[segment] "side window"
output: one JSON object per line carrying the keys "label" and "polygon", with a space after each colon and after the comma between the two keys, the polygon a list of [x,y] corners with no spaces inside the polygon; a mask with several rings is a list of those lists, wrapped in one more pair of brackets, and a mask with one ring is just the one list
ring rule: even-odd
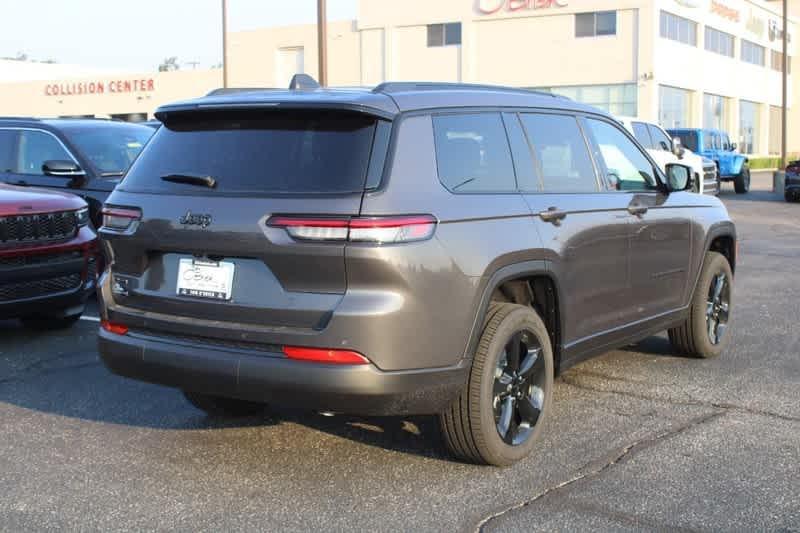
{"label": "side window", "polygon": [[713,135],[712,133],[713,143],[713,149],[718,150],[722,148],[721,140],[719,134],[715,133]]}
{"label": "side window", "polygon": [[0,172],[15,172],[15,151],[17,135],[17,131],[13,130],[0,130]]}
{"label": "side window", "polygon": [[730,148],[730,143],[729,138],[727,134],[722,134],[722,149],[728,151],[732,148]]}
{"label": "side window", "polygon": [[703,150],[708,151],[713,149],[713,142],[712,135],[707,133],[703,133]]}
{"label": "side window", "polygon": [[21,174],[42,175],[42,166],[45,161],[52,160],[73,160],[57,140],[50,134],[39,131],[29,131],[25,130],[20,132],[19,141],[19,148],[17,164],[17,172]]}
{"label": "side window", "polygon": [[533,148],[544,192],[560,193],[598,192],[598,185],[594,169],[585,139],[574,116],[550,114],[521,114],[521,118],[530,144]]}
{"label": "side window", "polygon": [[433,122],[436,153],[439,177],[444,186],[452,192],[505,192],[517,190],[511,154],[505,129],[499,113],[475,113],[473,114],[433,116]]}
{"label": "side window", "polygon": [[654,147],[649,133],[646,125],[640,122],[632,122],[633,134],[637,141],[645,148],[650,149]]}
{"label": "side window", "polygon": [[652,137],[654,146],[658,149],[664,151],[668,151],[668,152],[672,150],[672,142],[668,136],[664,132],[664,131],[657,127],[652,125],[648,125],[648,129]]}
{"label": "side window", "polygon": [[616,190],[625,191],[644,191],[657,189],[657,184],[653,166],[641,150],[617,127],[607,122],[594,119],[586,119],[597,144],[606,169],[609,181]]}

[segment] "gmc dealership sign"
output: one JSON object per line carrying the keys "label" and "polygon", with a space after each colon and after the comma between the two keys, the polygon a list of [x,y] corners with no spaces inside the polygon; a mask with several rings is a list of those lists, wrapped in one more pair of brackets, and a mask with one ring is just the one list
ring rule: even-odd
{"label": "gmc dealership sign", "polygon": [[482,14],[488,15],[503,12],[516,12],[528,10],[543,9],[555,7],[567,7],[569,0],[476,0],[477,10]]}

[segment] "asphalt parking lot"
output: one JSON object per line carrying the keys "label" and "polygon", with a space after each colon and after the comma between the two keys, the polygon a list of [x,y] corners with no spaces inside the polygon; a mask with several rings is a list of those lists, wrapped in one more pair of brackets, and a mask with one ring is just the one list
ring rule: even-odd
{"label": "asphalt parking lot", "polygon": [[15,322],[0,323],[0,530],[88,529],[273,530],[569,530],[584,529],[643,530],[751,530],[800,531],[800,273],[800,205],[783,203],[782,194],[771,194],[771,174],[754,174],[753,192],[737,197],[728,184],[721,195],[738,225],[742,251],[736,279],[733,343],[719,360],[693,360],[672,356],[666,337],[654,337],[628,349],[612,352],[567,371],[556,382],[554,409],[537,452],[509,470],[459,464],[447,458],[434,417],[366,419],[288,411],[266,411],[262,416],[234,421],[212,420],[186,403],[179,392],[112,376],[98,361],[94,339],[97,323],[88,318],[64,333],[33,333]]}

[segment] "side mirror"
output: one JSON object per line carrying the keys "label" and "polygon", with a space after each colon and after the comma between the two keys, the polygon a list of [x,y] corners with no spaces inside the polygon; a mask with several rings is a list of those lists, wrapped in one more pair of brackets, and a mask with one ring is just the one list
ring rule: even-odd
{"label": "side mirror", "polygon": [[85,176],[85,172],[75,162],[67,160],[48,160],[43,163],[42,168],[43,173],[48,176],[71,178],[79,178]]}
{"label": "side mirror", "polygon": [[682,158],[685,153],[685,149],[682,145],[680,138],[676,137],[672,139],[673,146],[672,150],[673,154],[677,156],[678,158]]}
{"label": "side mirror", "polygon": [[668,163],[665,167],[667,179],[667,187],[670,192],[675,192],[693,189],[692,175],[692,171],[690,167],[682,164],[674,163]]}
{"label": "side mirror", "polygon": [[731,143],[730,145],[730,149],[731,151],[735,151],[737,148],[737,144],[735,143]]}

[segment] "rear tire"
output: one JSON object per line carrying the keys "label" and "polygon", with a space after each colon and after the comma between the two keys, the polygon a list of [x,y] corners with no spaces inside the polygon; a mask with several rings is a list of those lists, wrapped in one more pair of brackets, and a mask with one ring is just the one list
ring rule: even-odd
{"label": "rear tire", "polygon": [[740,172],[734,179],[734,186],[736,194],[744,194],[749,192],[750,186],[750,169],[744,164]]}
{"label": "rear tire", "polygon": [[245,417],[254,415],[263,411],[266,406],[265,404],[230,398],[209,395],[187,391],[182,392],[189,403],[213,417]]}
{"label": "rear tire", "polygon": [[[716,358],[726,347],[730,338],[729,329],[733,301],[732,297],[733,293],[732,288],[733,276],[731,268],[726,257],[719,253],[708,251],[705,256],[703,268],[690,305],[689,315],[681,325],[668,330],[669,339],[676,351],[682,354],[700,358]],[[720,299],[724,305],[717,306],[714,295],[720,276],[725,276]],[[716,316],[716,325],[713,324]]]}
{"label": "rear tire", "polygon": [[785,197],[785,201],[790,203],[794,203],[798,201],[798,196],[797,194],[792,192],[786,191],[784,195]]}
{"label": "rear tire", "polygon": [[83,313],[78,313],[78,314],[61,317],[52,317],[36,315],[24,317],[21,320],[26,328],[42,331],[65,329],[74,325],[80,318]]}
{"label": "rear tire", "polygon": [[460,396],[440,417],[443,436],[448,448],[455,457],[467,462],[500,466],[508,466],[526,457],[534,447],[540,435],[552,402],[554,367],[553,354],[547,329],[538,314],[529,307],[508,303],[491,303],[474,357],[468,383]]}

